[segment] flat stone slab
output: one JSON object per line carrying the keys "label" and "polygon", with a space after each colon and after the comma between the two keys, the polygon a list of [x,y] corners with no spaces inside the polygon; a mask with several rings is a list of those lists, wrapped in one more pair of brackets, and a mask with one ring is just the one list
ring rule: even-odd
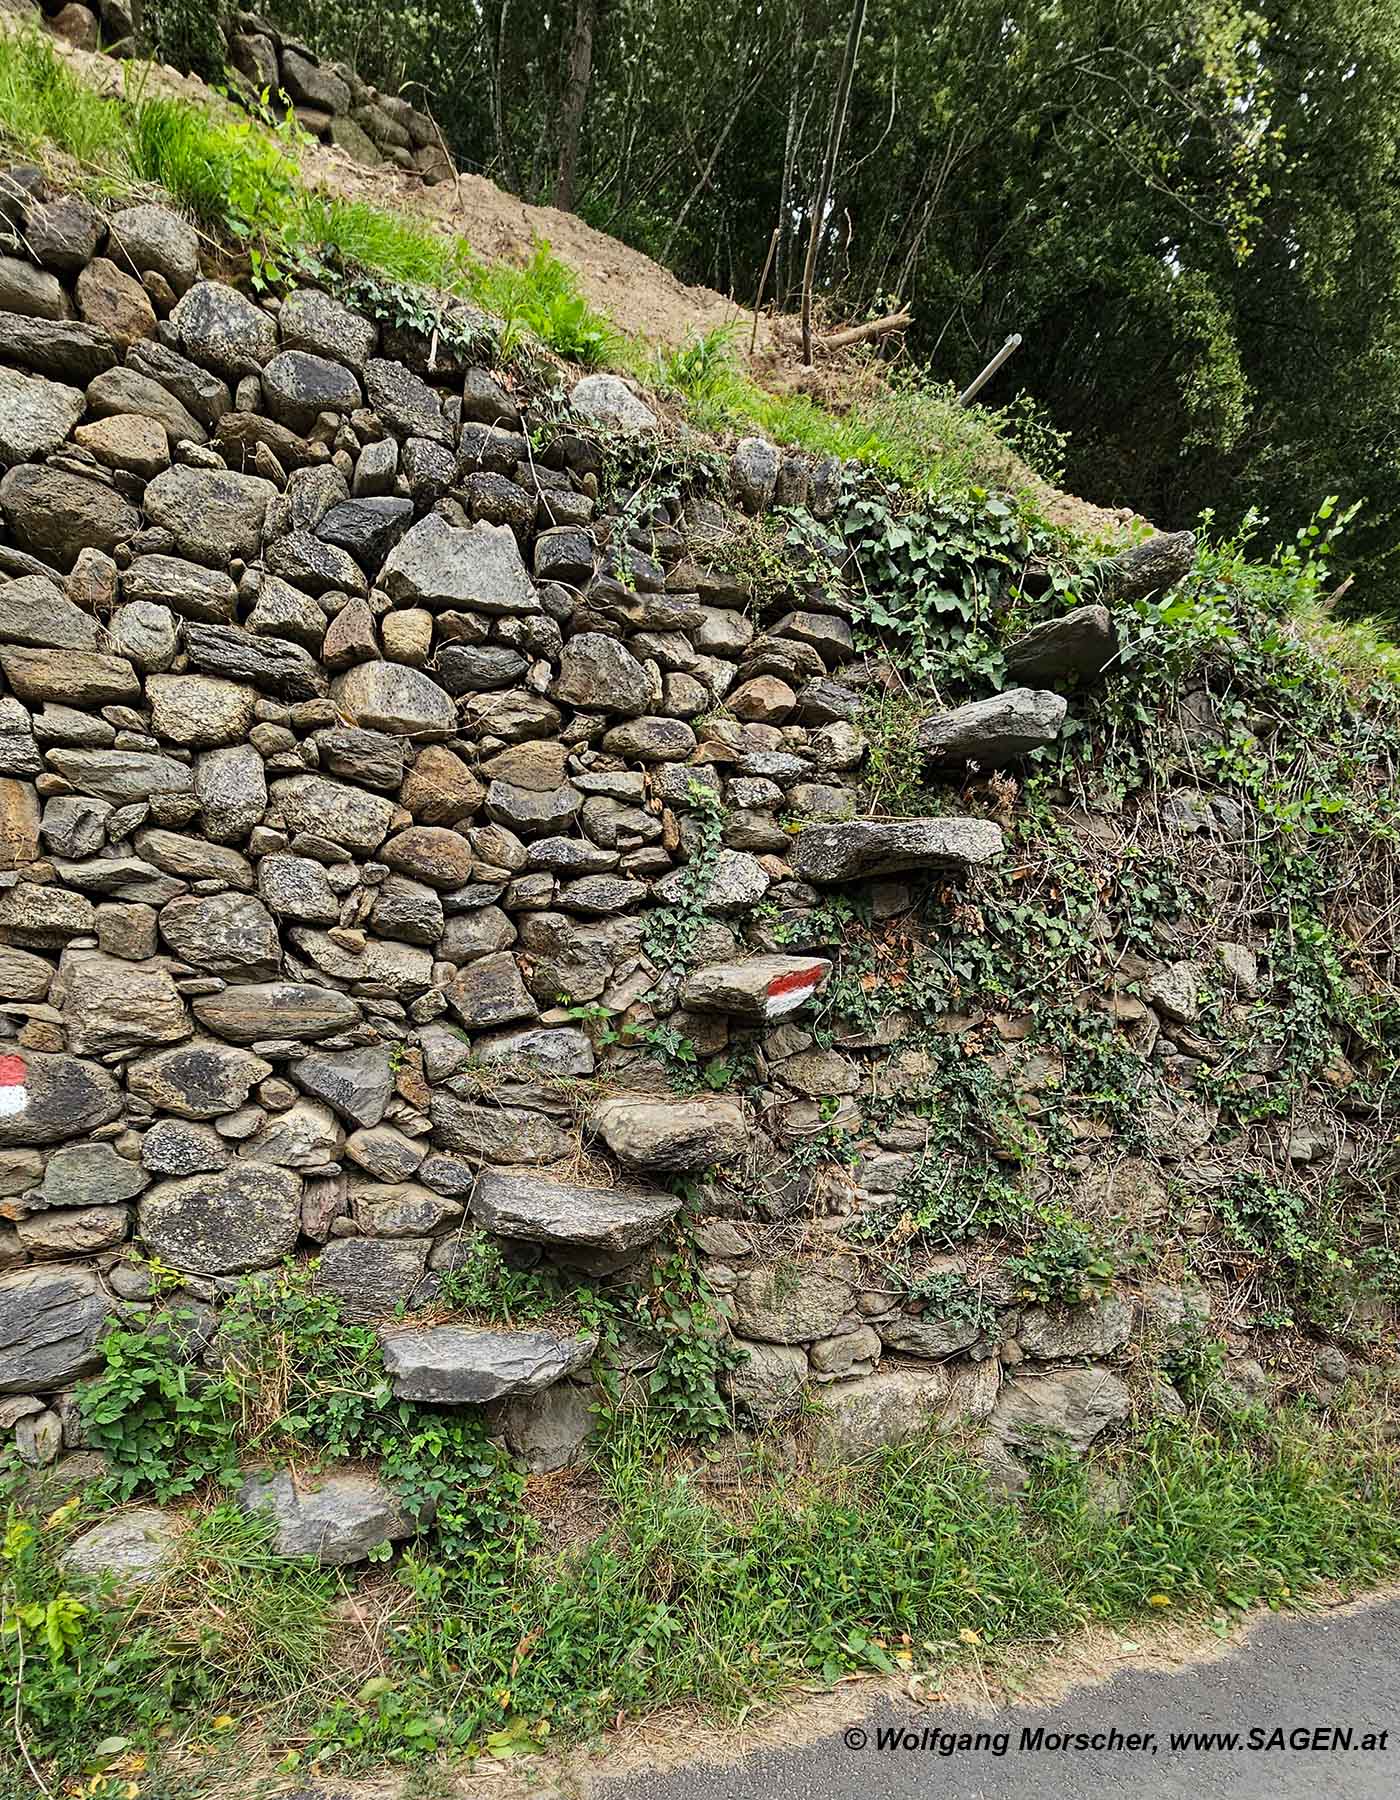
{"label": "flat stone slab", "polygon": [[505,1237],[555,1246],[622,1252],[655,1240],[676,1215],[681,1203],[678,1195],[624,1188],[603,1189],[551,1181],[496,1169],[484,1169],[476,1179],[470,1204],[470,1214],[489,1230]]}
{"label": "flat stone slab", "polygon": [[1047,690],[1018,687],[928,718],[919,726],[917,737],[918,748],[932,760],[945,763],[975,762],[988,768],[1011,762],[1056,740],[1068,708],[1064,697]]}
{"label": "flat stone slab", "polygon": [[723,1013],[754,1024],[771,1022],[797,1010],[822,987],[832,966],[827,959],[808,956],[767,955],[708,965],[694,972],[686,981],[681,1000],[687,1009],[709,1013]]}
{"label": "flat stone slab", "polygon": [[749,1128],[743,1105],[738,1100],[716,1095],[671,1100],[644,1094],[621,1094],[602,1101],[593,1111],[592,1126],[615,1157],[628,1168],[684,1173],[735,1160],[747,1147]]}
{"label": "flat stone slab", "polygon": [[389,1331],[381,1334],[385,1368],[390,1377],[395,1398],[448,1405],[483,1404],[513,1395],[536,1393],[589,1362],[597,1348],[597,1336],[572,1337],[541,1328],[518,1330],[445,1326],[413,1331]]}
{"label": "flat stone slab", "polygon": [[988,864],[1003,852],[1002,830],[992,821],[955,817],[853,821],[845,823],[808,825],[797,837],[792,859],[797,878],[816,884],[844,882],[921,869],[962,871]]}

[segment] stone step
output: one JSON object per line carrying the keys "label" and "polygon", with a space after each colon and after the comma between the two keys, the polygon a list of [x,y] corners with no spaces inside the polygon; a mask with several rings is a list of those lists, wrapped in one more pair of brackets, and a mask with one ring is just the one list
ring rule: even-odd
{"label": "stone step", "polygon": [[479,1404],[542,1390],[590,1361],[598,1345],[597,1336],[569,1336],[545,1328],[513,1329],[442,1326],[418,1330],[389,1330],[381,1333],[384,1363],[397,1399],[442,1404]]}
{"label": "stone step", "polygon": [[490,1167],[477,1176],[470,1203],[470,1212],[487,1230],[509,1238],[559,1247],[620,1253],[637,1248],[657,1238],[680,1209],[680,1198],[668,1193],[625,1188],[603,1189],[554,1181]]}
{"label": "stone step", "polygon": [[1002,830],[992,821],[970,818],[940,817],[890,820],[861,820],[838,824],[821,824],[806,826],[797,838],[793,854],[794,874],[800,879],[816,884],[845,882],[922,869],[958,871],[988,864],[1003,852]]}
{"label": "stone step", "polygon": [[933,716],[920,724],[916,741],[921,752],[938,763],[976,762],[988,768],[1006,764],[1054,741],[1064,721],[1067,704],[1063,697],[1048,690],[1020,687]]}
{"label": "stone step", "polygon": [[1020,684],[1040,686],[1078,678],[1089,679],[1101,673],[1117,653],[1116,632],[1107,606],[1087,605],[1039,623],[1018,638],[1004,651],[1008,674]]}
{"label": "stone step", "polygon": [[819,957],[774,955],[752,957],[708,965],[689,975],[682,993],[682,1004],[693,1011],[725,1014],[755,1024],[771,1022],[797,1010],[820,989],[831,969],[831,961]]}

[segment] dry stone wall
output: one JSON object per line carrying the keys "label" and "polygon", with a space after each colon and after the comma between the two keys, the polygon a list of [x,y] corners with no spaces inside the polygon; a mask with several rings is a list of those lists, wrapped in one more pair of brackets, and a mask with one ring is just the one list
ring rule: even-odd
{"label": "dry stone wall", "polygon": [[[1134,1309],[1116,1296],[1065,1314],[1022,1306],[1009,1285],[979,1323],[940,1319],[897,1298],[816,1220],[807,1253],[776,1264],[760,1255],[759,1223],[806,1209],[806,1191],[780,1174],[788,1151],[838,1117],[859,1130],[859,1095],[891,1044],[878,1032],[824,1049],[801,1024],[832,960],[786,950],[778,924],[816,908],[834,883],[869,882],[878,918],[909,907],[908,877],[934,871],[953,884],[1002,855],[1002,830],[985,817],[868,818],[852,629],[838,565],[794,567],[789,589],[764,609],[714,553],[736,506],[830,509],[834,470],[743,441],[720,489],[632,516],[599,506],[605,454],[658,430],[655,413],[617,376],[578,379],[566,407],[535,407],[488,367],[448,367],[310,287],[262,304],[202,273],[194,232],[155,205],[103,215],[16,169],[0,276],[0,1037],[0,1417],[33,1462],[81,1447],[72,1389],[100,1365],[103,1331],[152,1307],[152,1263],[178,1273],[184,1299],[207,1323],[238,1279],[300,1256],[351,1318],[387,1321],[387,1365],[398,1395],[431,1403],[486,1406],[534,1467],[567,1462],[587,1432],[587,1338],[414,1321],[475,1232],[593,1281],[625,1278],[677,1220],[677,1178],[722,1169],[694,1243],[749,1355],[731,1380],[741,1418],[777,1420],[821,1390],[821,1431],[848,1453],[948,1420],[983,1424],[999,1456],[1053,1426],[1081,1448],[1130,1406],[1121,1369]],[[1066,713],[1053,681],[1103,667],[1114,633],[1097,605],[1034,632],[1015,652],[1031,685],[930,720],[923,745],[933,763],[1004,761],[1054,737]],[[676,1094],[661,1064],[625,1032],[589,1033],[580,1006],[628,1024],[671,1026],[704,1054],[742,1045],[759,1071],[758,1099]],[[866,1140],[852,1196],[889,1194],[913,1145],[897,1131]],[[1169,1014],[1191,972],[1165,970],[1158,1005]],[[683,959],[656,952],[684,929]]]}

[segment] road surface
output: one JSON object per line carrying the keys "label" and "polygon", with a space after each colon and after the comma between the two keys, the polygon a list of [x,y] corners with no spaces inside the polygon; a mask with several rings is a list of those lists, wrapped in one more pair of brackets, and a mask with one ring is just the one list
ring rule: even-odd
{"label": "road surface", "polygon": [[[1168,1673],[1128,1669],[1096,1688],[1080,1688],[1052,1707],[1020,1707],[984,1717],[942,1708],[885,1707],[858,1725],[805,1746],[757,1753],[739,1764],[718,1768],[694,1765],[597,1783],[596,1800],[926,1800],[931,1795],[967,1800],[1176,1800],[1396,1800],[1400,1795],[1400,1598],[1349,1612],[1269,1620],[1228,1656]],[[1236,1746],[1201,1740],[1172,1744],[1177,1734],[1239,1734]]]}

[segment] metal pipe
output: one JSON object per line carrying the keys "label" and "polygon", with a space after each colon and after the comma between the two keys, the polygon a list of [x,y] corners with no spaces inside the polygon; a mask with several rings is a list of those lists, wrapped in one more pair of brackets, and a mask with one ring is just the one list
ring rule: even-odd
{"label": "metal pipe", "polygon": [[1010,335],[1003,345],[977,377],[959,396],[959,405],[967,406],[990,379],[1005,363],[1023,341],[1020,333]]}

